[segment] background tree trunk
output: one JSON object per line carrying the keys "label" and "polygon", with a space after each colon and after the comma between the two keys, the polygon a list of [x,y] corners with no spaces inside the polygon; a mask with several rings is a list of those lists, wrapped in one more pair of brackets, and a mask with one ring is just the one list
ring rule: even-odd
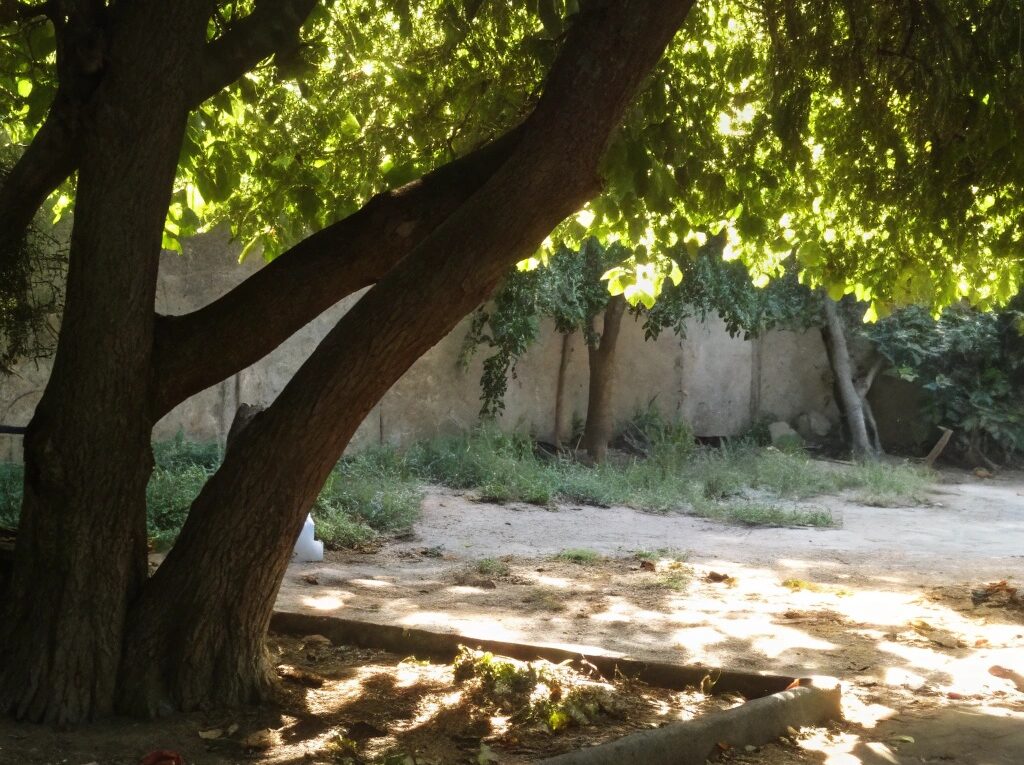
{"label": "background tree trunk", "polygon": [[562,448],[568,423],[566,422],[567,414],[565,408],[565,391],[567,375],[572,349],[571,344],[574,333],[566,332],[561,335],[560,361],[556,380],[553,439],[555,448],[559,450]]}
{"label": "background tree trunk", "polygon": [[597,464],[603,462],[607,455],[607,448],[613,434],[614,422],[614,410],[613,401],[616,379],[615,354],[622,321],[626,306],[626,300],[621,295],[610,298],[603,315],[603,325],[597,345],[588,349],[589,371],[589,388],[587,416],[582,445]]}
{"label": "background tree trunk", "polygon": [[0,709],[25,719],[62,723],[89,719],[112,710],[126,611],[147,574],[145,492],[151,469],[151,380],[155,291],[161,240],[187,115],[180,89],[187,64],[205,40],[206,15],[193,18],[198,0],[154,8],[147,2],[125,10],[105,58],[108,69],[90,101],[86,127],[78,135],[81,156],[62,329],[49,382],[25,437],[25,484],[13,573],[0,623]]}
{"label": "background tree trunk", "polygon": [[874,444],[869,436],[864,397],[858,391],[854,376],[853,367],[847,344],[844,323],[839,313],[838,303],[824,294],[823,303],[826,320],[825,329],[830,358],[841,405],[850,434],[852,454],[857,457],[871,457],[877,454]]}

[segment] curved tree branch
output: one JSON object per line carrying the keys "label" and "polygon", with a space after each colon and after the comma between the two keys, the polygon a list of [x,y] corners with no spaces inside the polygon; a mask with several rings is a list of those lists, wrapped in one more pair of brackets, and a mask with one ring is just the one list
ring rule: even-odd
{"label": "curved tree branch", "polygon": [[[260,671],[264,634],[301,520],[364,415],[412,364],[487,296],[513,263],[532,253],[557,224],[600,190],[599,161],[628,104],[683,20],[693,0],[620,0],[581,14],[549,76],[546,91],[512,153],[477,191],[368,292],[322,341],[270,407],[251,421],[196,499],[177,542],[134,606],[126,639],[122,685],[124,702],[144,711],[165,700],[185,709],[223,702],[223,694],[204,667],[246,667],[249,674],[232,683],[233,698],[257,695],[264,681]],[[233,624],[247,625],[247,631],[202,630],[214,612]],[[166,646],[186,647],[165,662]],[[221,578],[208,576],[213,565]]]}
{"label": "curved tree branch", "polygon": [[65,100],[58,96],[44,122],[31,143],[12,168],[0,186],[0,275],[17,242],[21,240],[35,215],[48,196],[76,169],[78,161],[75,137],[78,129],[77,111]]}
{"label": "curved tree branch", "polygon": [[379,280],[445,220],[489,178],[511,154],[523,134],[520,126],[479,150],[450,163],[401,188],[378,195],[359,211],[307,238],[218,299],[196,311],[184,315],[158,317],[154,362],[157,387],[154,404],[156,418],[163,415],[179,402],[261,359],[316,316],[348,295]]}
{"label": "curved tree branch", "polygon": [[[34,216],[50,194],[77,170],[79,161],[77,153],[82,112],[88,108],[89,98],[101,75],[102,47],[101,19],[106,12],[104,4],[98,0],[82,3],[43,3],[35,6],[15,5],[19,12],[44,12],[55,16],[61,41],[58,65],[61,88],[42,126],[0,187],[0,274],[14,245],[21,239]],[[192,91],[191,106],[196,106],[241,76],[263,59],[285,48],[297,38],[298,30],[318,0],[260,0],[251,14],[237,22],[219,38],[208,44],[206,58]]]}
{"label": "curved tree branch", "polygon": [[259,0],[252,12],[232,25],[218,38],[209,43],[205,57],[192,90],[192,99],[197,105],[242,76],[265,58],[296,45],[300,28],[319,0]]}

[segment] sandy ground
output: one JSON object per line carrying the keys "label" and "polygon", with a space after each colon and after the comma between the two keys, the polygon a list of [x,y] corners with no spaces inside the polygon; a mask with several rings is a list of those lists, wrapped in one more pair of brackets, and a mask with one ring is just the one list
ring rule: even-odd
{"label": "sandy ground", "polygon": [[[821,497],[807,504],[828,508],[843,525],[835,529],[750,529],[725,526],[680,515],[650,515],[623,508],[496,506],[443,490],[429,492],[413,535],[369,553],[329,553],[326,562],[291,566],[279,596],[278,609],[452,632],[473,637],[551,644],[597,653],[789,675],[832,674],[843,681],[845,721],[801,732],[753,751],[725,752],[725,762],[773,765],[908,765],[928,762],[967,765],[1024,765],[1024,676],[1024,634],[1024,605],[1002,590],[978,600],[971,593],[994,581],[1024,586],[1024,474],[981,480],[961,474],[946,476],[927,507],[867,508],[842,497]],[[332,646],[270,636],[281,674],[295,667],[316,673],[327,681],[316,688],[284,682],[282,703],[232,712],[195,713],[147,723],[116,718],[70,732],[0,720],[0,765],[138,765],[143,752],[166,748],[180,752],[189,765],[337,763],[358,762],[336,747],[339,731],[358,742],[363,754],[390,743],[417,749],[416,765],[481,762],[480,735],[464,736],[474,710],[451,684],[451,668],[347,646]],[[652,695],[631,723],[604,722],[598,736],[623,734],[654,709],[661,722],[689,713],[686,699]],[[529,762],[551,747],[579,746],[593,734],[585,728],[570,738],[516,743],[491,762]],[[564,550],[589,550],[572,561]]]}
{"label": "sandy ground", "polygon": [[[468,636],[572,646],[586,651],[788,674],[830,674],[844,680],[848,724],[839,729],[811,731],[795,746],[772,747],[736,760],[771,763],[812,762],[835,764],[951,762],[969,765],[1018,765],[1024,762],[1024,694],[1009,680],[991,675],[989,668],[1003,666],[1024,674],[1024,611],[1002,597],[975,606],[970,589],[1001,579],[1024,585],[1024,475],[984,480],[954,474],[936,488],[933,504],[921,508],[862,507],[844,498],[820,498],[808,504],[828,507],[843,525],[836,529],[753,529],[730,527],[683,516],[642,514],[626,508],[495,506],[447,491],[430,491],[413,538],[390,544],[372,554],[332,553],[323,564],[293,565],[280,594],[278,608],[455,632]],[[583,565],[557,558],[559,552],[577,547],[599,553],[603,559]],[[642,570],[635,551],[655,552],[656,571]],[[501,557],[504,567],[478,569],[478,560]]]}

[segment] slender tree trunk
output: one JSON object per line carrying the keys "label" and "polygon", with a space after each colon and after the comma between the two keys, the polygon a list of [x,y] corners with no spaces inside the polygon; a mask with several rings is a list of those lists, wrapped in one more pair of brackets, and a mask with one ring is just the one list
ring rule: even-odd
{"label": "slender tree trunk", "polygon": [[625,299],[620,295],[610,299],[603,314],[603,325],[597,345],[588,349],[589,371],[589,383],[588,406],[583,441],[583,446],[594,461],[599,464],[605,460],[609,443],[613,434],[614,422],[614,398],[616,378],[616,349],[626,305]]}
{"label": "slender tree trunk", "polygon": [[825,294],[823,302],[826,319],[826,331],[832,367],[841,404],[850,434],[852,453],[858,457],[870,457],[877,454],[868,433],[868,427],[864,406],[865,402],[858,390],[855,382],[853,368],[846,340],[844,324],[838,310],[838,304]]}
{"label": "slender tree trunk", "polygon": [[[93,718],[112,710],[126,611],[146,577],[145,489],[151,469],[151,366],[156,278],[163,225],[169,203],[186,116],[175,75],[183,78],[192,52],[205,41],[205,16],[184,24],[197,0],[160,12],[145,4],[125,10],[123,36],[115,37],[107,54],[109,70],[95,93],[78,139],[81,158],[62,328],[50,380],[26,434],[24,495],[13,574],[0,624],[0,709],[25,719],[63,723]],[[168,28],[177,28],[179,38],[167,36]]]}
{"label": "slender tree trunk", "polygon": [[560,451],[564,441],[566,429],[565,392],[568,369],[572,350],[571,344],[574,333],[570,332],[561,333],[561,346],[559,367],[556,380],[553,439],[555,448]]}
{"label": "slender tree trunk", "polygon": [[261,697],[270,683],[262,645],[276,595],[305,515],[358,425],[389,387],[424,353],[487,297],[512,264],[532,253],[553,228],[599,190],[598,166],[610,136],[634,94],[687,14],[691,0],[625,0],[583,13],[568,36],[538,104],[513,155],[470,199],[381,280],[342,318],[270,407],[251,421],[194,503],[179,540],[129,613],[118,703],[127,711],[160,712],[248,701]]}

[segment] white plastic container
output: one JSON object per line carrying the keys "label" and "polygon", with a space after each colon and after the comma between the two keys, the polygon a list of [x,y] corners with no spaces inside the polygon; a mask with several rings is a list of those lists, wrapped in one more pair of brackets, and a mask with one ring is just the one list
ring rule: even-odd
{"label": "white plastic container", "polygon": [[292,557],[294,562],[319,562],[323,560],[323,542],[314,539],[314,523],[311,515],[307,515],[307,518],[297,541]]}

